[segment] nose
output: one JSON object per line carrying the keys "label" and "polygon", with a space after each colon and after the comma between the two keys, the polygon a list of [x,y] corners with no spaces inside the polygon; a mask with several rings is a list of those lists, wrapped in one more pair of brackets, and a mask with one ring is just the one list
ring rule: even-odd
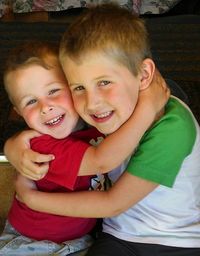
{"label": "nose", "polygon": [[95,91],[89,92],[87,92],[86,99],[86,106],[88,111],[95,111],[93,110],[97,109],[101,102],[101,96],[100,91],[99,93],[96,89]]}
{"label": "nose", "polygon": [[47,114],[53,110],[53,106],[46,104],[42,104],[41,107],[41,113],[42,115],[46,115]]}

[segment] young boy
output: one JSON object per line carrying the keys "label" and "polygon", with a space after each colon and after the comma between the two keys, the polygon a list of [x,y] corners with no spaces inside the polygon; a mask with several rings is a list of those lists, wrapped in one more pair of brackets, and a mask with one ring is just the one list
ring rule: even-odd
{"label": "young boy", "polygon": [[[18,194],[29,207],[41,211],[64,215],[72,215],[78,217],[103,217],[103,232],[86,255],[91,256],[116,256],[133,255],[144,256],[148,255],[163,256],[188,255],[195,256],[200,255],[200,149],[200,133],[198,124],[188,107],[172,96],[158,116],[156,121],[145,134],[135,152],[131,157],[128,165],[124,165],[125,169],[114,171],[108,174],[114,185],[107,191],[87,191],[74,193],[52,194],[44,193],[32,190],[22,183],[18,184]],[[61,63],[71,91],[76,110],[83,119],[103,133],[108,134],[117,130],[127,119],[129,114],[134,111],[138,98],[139,88],[145,88],[149,86],[154,72],[154,63],[151,58],[146,30],[142,21],[124,9],[113,6],[101,6],[89,10],[78,18],[70,27],[65,34],[61,43],[60,54]],[[99,116],[107,117],[100,121]]]}
{"label": "young boy", "polygon": [[[45,43],[40,42],[31,42],[20,46],[12,51],[7,60],[4,77],[5,87],[8,93],[10,99],[17,113],[23,117],[29,127],[44,135],[32,139],[31,144],[31,148],[41,153],[50,153],[54,154],[55,158],[50,164],[49,172],[41,179],[35,183],[39,191],[52,192],[83,191],[81,190],[95,189],[99,181],[97,176],[90,176],[93,174],[101,174],[118,165],[130,154],[142,135],[154,119],[154,109],[143,111],[138,109],[138,114],[149,114],[148,120],[140,121],[140,115],[130,118],[130,123],[121,128],[116,134],[106,138],[98,147],[98,143],[102,141],[104,136],[94,128],[81,131],[76,131],[84,126],[78,126],[79,117],[74,108],[69,89],[58,59],[58,53],[56,49]],[[28,255],[43,254],[47,255],[55,253],[62,255],[70,254],[77,251],[87,248],[91,243],[91,239],[85,235],[90,232],[96,223],[96,218],[81,218],[65,217],[37,212],[32,210],[22,203],[15,197],[8,216],[8,222],[0,241],[0,254],[21,254]],[[126,132],[129,134],[129,127],[133,125],[138,129],[130,128],[131,136],[134,135],[136,143],[129,143]],[[152,96],[152,107],[162,105],[166,97],[158,103],[154,104]],[[18,247],[10,245],[11,243],[22,243]],[[119,157],[116,147],[121,149],[121,153]],[[122,149],[129,146],[129,152]],[[49,239],[48,243],[40,241]],[[122,144],[126,140],[126,147]],[[112,151],[112,158],[108,155]],[[91,146],[92,142],[95,146]],[[101,116],[101,119],[106,118]]]}

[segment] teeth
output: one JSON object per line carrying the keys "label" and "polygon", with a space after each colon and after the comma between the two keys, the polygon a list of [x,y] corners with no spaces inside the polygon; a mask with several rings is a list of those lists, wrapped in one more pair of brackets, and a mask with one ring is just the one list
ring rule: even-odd
{"label": "teeth", "polygon": [[110,111],[97,115],[98,114],[93,115],[98,118],[104,118],[110,115],[111,113],[111,111]]}
{"label": "teeth", "polygon": [[61,115],[45,123],[48,125],[55,125],[56,124],[61,120],[62,116],[63,115]]}

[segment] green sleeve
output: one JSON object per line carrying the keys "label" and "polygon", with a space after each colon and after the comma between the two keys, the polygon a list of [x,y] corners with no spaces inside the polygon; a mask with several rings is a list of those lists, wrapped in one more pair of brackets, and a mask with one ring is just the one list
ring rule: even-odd
{"label": "green sleeve", "polygon": [[165,115],[157,122],[152,126],[150,130],[145,133],[135,153],[131,158],[127,167],[128,172],[134,175],[165,186],[172,187],[178,173],[185,158],[191,153],[196,137],[196,127],[191,113],[179,102],[175,99],[171,98],[168,103],[165,110]]}

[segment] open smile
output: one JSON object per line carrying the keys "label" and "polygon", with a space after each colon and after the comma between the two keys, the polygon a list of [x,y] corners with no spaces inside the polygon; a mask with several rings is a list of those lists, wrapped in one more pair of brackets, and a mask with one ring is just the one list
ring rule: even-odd
{"label": "open smile", "polygon": [[91,115],[92,119],[97,122],[104,122],[108,120],[112,116],[114,112],[112,111],[108,111],[100,114],[95,114]]}
{"label": "open smile", "polygon": [[59,115],[58,117],[52,119],[52,120],[45,122],[45,125],[53,126],[56,125],[62,121],[64,117],[64,113],[63,115]]}

